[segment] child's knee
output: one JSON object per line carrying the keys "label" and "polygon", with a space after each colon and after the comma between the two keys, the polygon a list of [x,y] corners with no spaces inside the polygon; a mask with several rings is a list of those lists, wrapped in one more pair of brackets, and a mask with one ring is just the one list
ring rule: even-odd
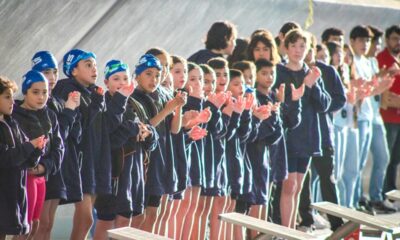
{"label": "child's knee", "polygon": [[286,179],[284,183],[282,189],[282,194],[289,195],[293,195],[297,193],[298,191],[297,181],[292,179]]}

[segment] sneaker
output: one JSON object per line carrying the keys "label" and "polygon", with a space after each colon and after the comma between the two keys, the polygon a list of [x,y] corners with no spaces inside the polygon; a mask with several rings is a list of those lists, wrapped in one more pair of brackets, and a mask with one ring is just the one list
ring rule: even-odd
{"label": "sneaker", "polygon": [[359,201],[359,208],[358,206],[357,210],[368,213],[368,214],[372,215],[376,215],[376,213],[370,202],[366,200],[362,200],[364,201]]}
{"label": "sneaker", "polygon": [[312,234],[313,232],[313,228],[310,226],[298,226],[297,229],[298,230],[302,232],[309,233],[307,234]]}
{"label": "sneaker", "polygon": [[396,212],[396,210],[389,201],[376,201],[372,202],[372,200],[370,203],[374,210],[378,213],[382,214],[387,213],[392,213]]}
{"label": "sneaker", "polygon": [[329,228],[330,223],[323,217],[319,214],[313,214],[314,225],[315,229],[320,229],[318,230]]}
{"label": "sneaker", "polygon": [[358,211],[363,212],[370,215],[374,215],[372,216],[376,215],[376,214],[375,210],[371,208],[372,209],[367,209],[367,208],[363,206],[360,206],[355,209]]}

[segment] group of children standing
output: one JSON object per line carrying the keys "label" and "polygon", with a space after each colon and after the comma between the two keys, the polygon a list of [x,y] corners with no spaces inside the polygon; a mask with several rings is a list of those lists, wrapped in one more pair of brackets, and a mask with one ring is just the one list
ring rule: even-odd
{"label": "group of children standing", "polygon": [[[357,111],[348,108],[362,108],[370,94],[381,94],[394,80],[387,75],[372,80],[370,85],[360,81],[350,81],[351,68],[343,68],[342,43],[327,40],[327,49],[331,49],[332,65],[314,60],[316,44],[295,22],[285,23],[276,39],[265,29],[255,30],[245,49],[236,48],[237,28],[230,22],[215,22],[207,34],[206,48],[195,53],[187,60],[159,48],[151,48],[137,61],[132,78],[129,66],[120,60],[109,60],[104,71],[106,91],[96,84],[98,73],[95,53],[74,49],[66,53],[63,59],[63,71],[67,78],[59,80],[57,61],[51,52],[41,51],[32,56],[32,68],[22,78],[23,101],[14,101],[15,83],[5,77],[0,77],[0,192],[0,239],[14,234],[16,239],[50,239],[57,205],[75,203],[71,239],[86,239],[93,223],[92,210],[96,210],[96,224],[93,239],[107,239],[107,229],[130,226],[176,239],[207,239],[233,239],[255,238],[257,231],[244,232],[242,228],[218,221],[218,214],[235,211],[266,220],[271,213],[279,215],[281,224],[292,228],[296,227],[298,205],[304,180],[312,162],[325,161],[329,163],[319,168],[326,170],[321,179],[333,175],[333,154],[341,155],[334,150],[338,136],[344,135],[341,128],[334,124],[334,119],[345,114],[357,115]],[[357,127],[364,130],[364,124],[359,119]],[[355,39],[363,37],[362,33],[356,33]],[[338,227],[344,222],[340,221],[333,228]],[[347,87],[347,98],[343,87]],[[225,59],[229,55],[230,63]]]}

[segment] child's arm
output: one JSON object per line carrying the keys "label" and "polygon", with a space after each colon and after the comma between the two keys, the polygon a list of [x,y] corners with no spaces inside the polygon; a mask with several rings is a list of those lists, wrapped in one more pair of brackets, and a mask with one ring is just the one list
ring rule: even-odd
{"label": "child's arm", "polygon": [[346,101],[346,97],[343,85],[339,75],[336,70],[332,67],[328,67],[326,71],[327,71],[327,78],[329,74],[329,79],[325,79],[329,81],[324,81],[325,87],[331,98],[331,103],[327,111],[327,112],[331,113],[339,110],[345,105]]}
{"label": "child's arm", "polygon": [[158,143],[159,136],[157,130],[152,126],[148,124],[146,124],[147,129],[152,133],[147,137],[143,143],[144,149],[146,151],[152,151],[157,147]]}

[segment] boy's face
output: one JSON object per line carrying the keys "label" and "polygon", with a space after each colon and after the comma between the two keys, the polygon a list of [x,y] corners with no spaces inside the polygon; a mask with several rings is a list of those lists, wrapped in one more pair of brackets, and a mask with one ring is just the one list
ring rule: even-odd
{"label": "boy's face", "polygon": [[76,80],[86,87],[96,83],[97,77],[97,67],[96,60],[92,58],[87,59],[79,61],[76,67],[73,69],[72,74]]}
{"label": "boy's face", "polygon": [[8,88],[10,89],[5,89],[1,95],[0,93],[0,115],[11,115],[11,114],[13,110],[14,99],[13,98],[13,93],[12,89]]}
{"label": "boy's face", "polygon": [[260,59],[270,60],[271,58],[271,49],[264,44],[264,43],[260,41],[258,42],[257,42],[256,46],[253,51],[253,55],[255,60],[256,61]]}
{"label": "boy's face", "polygon": [[175,89],[183,88],[185,86],[187,79],[187,69],[184,64],[180,63],[176,63],[172,69],[171,68],[171,72],[173,79],[173,84]]}
{"label": "boy's face", "polygon": [[202,96],[203,94],[203,90],[204,86],[203,81],[203,75],[201,71],[197,68],[193,68],[189,73],[188,80],[185,87],[188,91],[189,87],[191,87],[194,95],[197,96]]}
{"label": "boy's face", "polygon": [[263,67],[257,72],[257,76],[256,83],[257,81],[257,86],[263,88],[271,88],[275,81],[275,71],[274,67]]}
{"label": "boy's face", "polygon": [[342,47],[344,44],[344,36],[342,35],[330,35],[327,42],[336,42],[340,44]]}
{"label": "boy's face", "polygon": [[243,96],[244,94],[244,78],[242,77],[235,77],[231,79],[228,86],[228,90],[232,92],[232,96],[237,99],[239,96]]}
{"label": "boy's face", "polygon": [[216,74],[216,88],[215,92],[217,93],[221,92],[225,92],[227,88],[229,81],[229,70],[226,66],[225,68],[218,69],[214,69],[214,70]]}
{"label": "boy's face", "polygon": [[388,49],[392,54],[396,55],[400,53],[400,34],[394,32],[387,38],[386,39],[386,45]]}
{"label": "boy's face", "polygon": [[243,71],[243,75],[245,82],[245,84],[251,87],[254,87],[255,81],[255,75],[256,75],[253,71],[252,69],[246,69]]}
{"label": "boy's face", "polygon": [[172,79],[173,78],[171,73],[169,74],[168,74],[166,78],[165,77],[164,81],[161,82],[161,86],[162,86],[171,92],[175,91],[174,90],[174,87]]}
{"label": "boy's face", "polygon": [[49,84],[49,89],[50,91],[53,90],[58,80],[59,76],[59,74],[58,69],[54,68],[49,68],[51,69],[46,69],[43,71],[42,72],[47,79]]}
{"label": "boy's face", "polygon": [[373,41],[371,41],[371,43],[368,53],[371,56],[376,56],[382,49],[382,39],[381,37]]}
{"label": "boy's face", "polygon": [[355,55],[360,56],[366,55],[366,54],[370,47],[371,42],[371,38],[367,37],[358,37],[354,39],[351,39],[351,45]]}
{"label": "boy's face", "polygon": [[203,88],[205,96],[208,96],[209,94],[214,92],[216,87],[216,79],[214,74],[209,73],[204,75],[204,86]]}
{"label": "boy's face", "polygon": [[24,105],[30,110],[37,110],[41,109],[46,105],[48,98],[48,84],[45,82],[36,82],[31,85],[31,86],[27,91],[27,92],[24,96]]}
{"label": "boy's face", "polygon": [[167,58],[164,54],[159,54],[161,55],[154,56],[158,58],[161,64],[163,69],[162,68],[161,75],[161,81],[162,81],[168,76],[170,67],[169,62]]}
{"label": "boy's face", "polygon": [[144,71],[138,76],[137,77],[138,87],[147,93],[151,93],[155,91],[159,85],[161,81],[161,77],[160,72],[157,68],[149,68]]}
{"label": "boy's face", "polygon": [[292,43],[289,43],[287,48],[286,50],[287,56],[290,62],[299,63],[303,62],[305,57],[307,53],[307,45],[304,39],[303,38],[299,38],[296,42]]}
{"label": "boy's face", "polygon": [[124,86],[130,84],[130,79],[127,73],[128,72],[122,71],[124,72],[118,72],[113,74],[107,79],[104,82],[109,91],[110,95],[114,95],[114,93]]}

